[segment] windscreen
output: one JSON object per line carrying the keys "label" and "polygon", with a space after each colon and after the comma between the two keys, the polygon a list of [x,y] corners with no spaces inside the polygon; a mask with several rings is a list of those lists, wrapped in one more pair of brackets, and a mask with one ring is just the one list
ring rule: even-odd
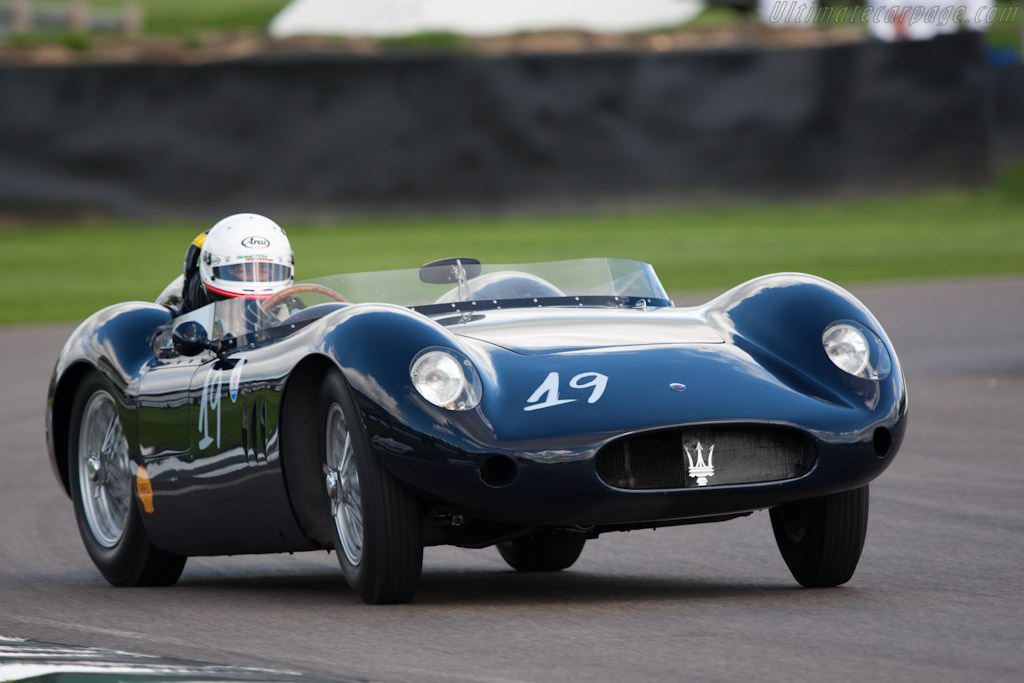
{"label": "windscreen", "polygon": [[444,271],[421,274],[421,269],[411,269],[335,275],[309,279],[303,282],[323,285],[340,294],[353,303],[382,302],[408,306],[455,303],[465,301],[492,302],[543,299],[547,303],[557,303],[557,299],[566,299],[565,303],[570,303],[577,297],[626,297],[667,301],[668,297],[649,264],[627,259],[594,258],[522,264],[483,264],[477,268],[463,268],[463,276],[469,275],[462,284],[453,266],[433,266]]}
{"label": "windscreen", "polygon": [[159,357],[174,355],[172,348],[172,334],[176,328],[186,322],[195,322],[201,327],[209,340],[241,339],[266,328],[280,326],[280,320],[263,312],[261,301],[237,297],[218,301],[173,318],[158,329],[153,341],[154,350]]}

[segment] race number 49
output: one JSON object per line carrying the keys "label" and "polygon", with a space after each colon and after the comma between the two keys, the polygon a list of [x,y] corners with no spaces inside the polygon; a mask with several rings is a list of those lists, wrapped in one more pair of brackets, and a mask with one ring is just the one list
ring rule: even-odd
{"label": "race number 49", "polygon": [[[559,398],[560,382],[559,372],[550,372],[542,383],[531,395],[528,399],[523,411],[532,411],[577,401],[577,398]],[[586,399],[589,404],[597,402],[603,394],[607,385],[608,377],[600,373],[594,372],[585,372],[576,375],[569,380],[568,385],[570,389],[579,390],[590,390],[590,394]]]}

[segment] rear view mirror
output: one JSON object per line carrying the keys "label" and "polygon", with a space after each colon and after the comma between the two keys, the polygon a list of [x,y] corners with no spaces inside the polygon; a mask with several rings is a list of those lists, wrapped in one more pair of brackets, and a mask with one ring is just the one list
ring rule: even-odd
{"label": "rear view mirror", "polygon": [[420,280],[425,283],[434,284],[447,284],[460,282],[460,268],[463,272],[464,279],[468,280],[478,276],[481,272],[481,263],[478,259],[453,257],[434,261],[421,266],[419,273]]}
{"label": "rear view mirror", "polygon": [[192,357],[211,347],[207,333],[204,327],[195,321],[186,321],[177,326],[172,333],[172,345],[176,353],[183,356]]}

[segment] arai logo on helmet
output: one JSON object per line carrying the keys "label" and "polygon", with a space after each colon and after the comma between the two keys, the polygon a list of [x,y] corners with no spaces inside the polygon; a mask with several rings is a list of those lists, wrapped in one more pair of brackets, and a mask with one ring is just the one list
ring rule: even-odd
{"label": "arai logo on helmet", "polygon": [[270,247],[270,240],[259,236],[249,236],[241,241],[241,245],[247,248],[254,249],[260,249]]}

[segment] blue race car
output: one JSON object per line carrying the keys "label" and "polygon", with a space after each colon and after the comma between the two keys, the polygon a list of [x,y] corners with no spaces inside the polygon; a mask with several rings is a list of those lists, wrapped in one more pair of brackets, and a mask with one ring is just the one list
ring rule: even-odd
{"label": "blue race car", "polygon": [[780,273],[748,281],[699,308],[674,308],[650,265],[623,259],[591,259],[516,265],[483,265],[475,259],[453,257],[408,270],[330,276],[294,285],[261,302],[234,298],[181,314],[179,279],[154,303],[122,303],[95,313],[74,332],[59,356],[48,393],[47,432],[51,464],[73,502],[84,546],[105,578],[115,585],[170,585],[178,579],[188,556],[334,549],[350,586],[368,603],[402,603],[415,597],[425,545],[493,546],[516,571],[556,571],[573,565],[588,540],[607,532],[727,520],[768,508],[780,551],[796,580],[806,586],[834,586],[850,580],[862,552],[868,513],[868,483],[889,466],[903,439],[908,404],[905,382],[895,353],[879,322],[850,293],[818,277]]}

